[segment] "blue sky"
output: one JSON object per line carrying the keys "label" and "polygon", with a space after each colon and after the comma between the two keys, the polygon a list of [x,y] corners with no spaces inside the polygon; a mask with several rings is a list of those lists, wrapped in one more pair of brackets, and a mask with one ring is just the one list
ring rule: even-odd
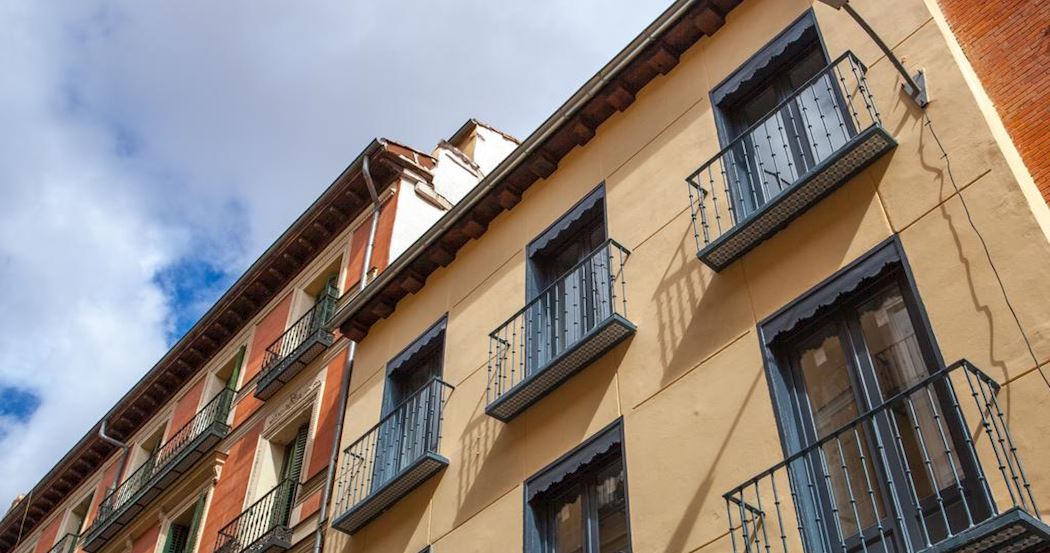
{"label": "blue sky", "polygon": [[7,471],[0,483],[0,502],[29,489],[178,338],[374,136],[385,136],[428,150],[473,116],[523,138],[667,6],[667,2],[624,0],[541,1],[512,5],[475,1],[358,2],[253,0],[160,2],[13,0],[0,3],[0,51],[5,52],[5,82],[0,94],[0,268],[0,344],[0,464]]}

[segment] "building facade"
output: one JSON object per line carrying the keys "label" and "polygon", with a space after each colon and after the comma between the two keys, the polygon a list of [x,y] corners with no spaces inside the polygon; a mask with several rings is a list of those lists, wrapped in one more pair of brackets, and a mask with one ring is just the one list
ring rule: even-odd
{"label": "building facade", "polygon": [[930,101],[924,108],[902,89],[903,76],[845,8],[801,0],[678,1],[590,81],[366,290],[337,313],[333,322],[358,343],[332,508],[331,552],[602,552],[1035,551],[1047,548],[1046,506],[1050,501],[1047,455],[1050,337],[1050,262],[1045,203],[940,5],[930,0],[853,1],[853,7],[911,73],[923,72]]}
{"label": "building facade", "polygon": [[28,493],[14,504],[0,524],[0,540],[5,551],[44,553],[114,552],[137,553],[243,552],[319,546],[332,474],[329,469],[342,417],[340,403],[353,350],[346,338],[326,326],[337,307],[378,274],[518,144],[514,139],[472,119],[428,155],[385,138],[372,142],[308,209],[155,367]]}
{"label": "building facade", "polygon": [[[229,553],[324,552],[749,553],[1040,551],[1050,548],[1050,416],[1050,210],[1039,192],[1037,168],[973,53],[979,46],[958,19],[960,1],[855,0],[849,8],[807,0],[682,0],[674,3],[522,143],[472,120],[428,155],[385,139],[372,144],[171,351],[0,523],[0,553]],[[922,71],[930,103],[915,101],[891,59],[847,12],[855,8],[910,74]]]}

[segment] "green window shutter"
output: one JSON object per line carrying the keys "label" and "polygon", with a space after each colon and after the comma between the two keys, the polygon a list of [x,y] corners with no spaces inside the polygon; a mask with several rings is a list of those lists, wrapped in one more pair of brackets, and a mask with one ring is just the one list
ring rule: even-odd
{"label": "green window shutter", "polygon": [[226,384],[228,388],[236,390],[239,377],[246,353],[246,346],[242,345],[239,349],[235,359],[233,369],[229,378]]}
{"label": "green window shutter", "polygon": [[193,546],[199,532],[207,497],[207,492],[203,492],[199,498],[194,509],[192,521],[188,531],[186,549],[183,553],[189,553],[189,549]]}
{"label": "green window shutter", "polygon": [[295,439],[289,446],[287,452],[287,462],[285,463],[284,478],[293,480],[298,483],[301,475],[308,430],[308,425],[304,424],[298,428]]}
{"label": "green window shutter", "polygon": [[186,547],[188,539],[189,529],[183,525],[172,523],[169,527],[168,535],[165,543],[164,553],[186,553]]}

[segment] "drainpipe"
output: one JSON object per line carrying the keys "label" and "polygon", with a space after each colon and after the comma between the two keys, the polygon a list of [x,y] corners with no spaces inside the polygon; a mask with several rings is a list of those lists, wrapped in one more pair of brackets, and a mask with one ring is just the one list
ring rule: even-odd
{"label": "drainpipe", "polygon": [[[328,507],[335,476],[346,406],[348,399],[350,381],[357,342],[352,341],[350,344],[341,384],[336,423],[319,514],[319,518],[314,540],[313,553],[322,553],[324,538],[328,515]],[[374,248],[381,206],[375,184],[370,171],[369,156],[363,158],[362,173],[373,203],[368,242],[366,248],[357,292],[362,291],[366,286]]]}
{"label": "drainpipe", "polygon": [[97,435],[103,440],[113,445],[122,449],[123,451],[118,469],[115,474],[113,483],[111,489],[116,489],[120,481],[122,474],[125,469],[129,454],[129,446],[125,443],[117,440],[106,433],[107,420],[103,419]]}

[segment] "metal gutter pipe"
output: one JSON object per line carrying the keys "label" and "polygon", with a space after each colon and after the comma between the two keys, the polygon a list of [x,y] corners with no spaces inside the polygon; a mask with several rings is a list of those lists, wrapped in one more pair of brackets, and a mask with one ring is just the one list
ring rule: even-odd
{"label": "metal gutter pipe", "polygon": [[[314,540],[313,553],[322,553],[328,516],[328,507],[334,482],[349,390],[357,342],[351,341],[349,348],[340,386],[340,398],[338,404],[336,423],[322,496],[318,522]],[[362,161],[362,173],[373,203],[368,242],[366,248],[359,282],[357,288],[358,294],[365,289],[374,249],[381,206],[375,183],[370,171],[369,157],[365,156]]]}
{"label": "metal gutter pipe", "polygon": [[104,418],[101,422],[98,432],[98,436],[103,440],[117,447],[123,449],[123,451],[117,472],[115,474],[111,489],[115,490],[125,469],[130,450],[128,445],[110,436],[106,433],[107,419]]}
{"label": "metal gutter pipe", "polygon": [[439,238],[441,234],[457,223],[462,216],[473,207],[531,154],[543,144],[548,137],[558,130],[560,124],[574,116],[581,107],[619,74],[622,69],[636,58],[669,27],[699,0],[679,0],[648,27],[611,61],[581,87],[574,95],[546,120],[516,149],[458,203],[392,263],[377,279],[371,290],[359,294],[334,315],[328,326],[333,329],[341,325],[351,313],[371,299],[402,269]]}

